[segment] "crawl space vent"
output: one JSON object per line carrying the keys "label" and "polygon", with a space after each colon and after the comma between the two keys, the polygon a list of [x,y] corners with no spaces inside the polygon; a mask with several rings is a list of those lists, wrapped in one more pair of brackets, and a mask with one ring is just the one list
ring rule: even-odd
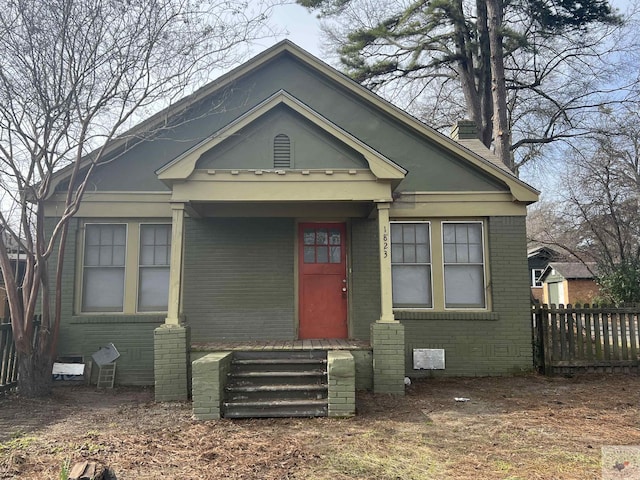
{"label": "crawl space vent", "polygon": [[413,368],[417,370],[423,369],[432,370],[440,370],[445,369],[445,349],[413,349]]}

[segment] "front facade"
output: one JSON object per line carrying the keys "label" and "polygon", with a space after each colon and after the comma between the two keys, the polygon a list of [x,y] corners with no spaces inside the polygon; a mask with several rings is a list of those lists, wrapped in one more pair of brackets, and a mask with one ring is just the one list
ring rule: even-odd
{"label": "front facade", "polygon": [[[282,42],[138,127],[149,130],[168,118],[172,127],[147,140],[135,143],[115,142],[113,161],[97,170],[77,216],[72,221],[66,255],[63,318],[59,355],[87,355],[109,342],[119,349],[118,383],[155,384],[157,399],[185,398],[189,391],[190,361],[224,343],[271,344],[277,343],[352,340],[370,346],[356,370],[365,379],[358,384],[382,392],[402,393],[404,376],[435,374],[466,375],[496,375],[529,370],[532,366],[525,228],[526,205],[537,200],[537,192],[507,172],[474,136],[471,124],[459,123],[454,142],[402,112],[289,42]],[[414,352],[440,351],[446,360],[443,370],[425,369],[414,361]],[[46,213],[53,218],[60,214],[54,194]]]}

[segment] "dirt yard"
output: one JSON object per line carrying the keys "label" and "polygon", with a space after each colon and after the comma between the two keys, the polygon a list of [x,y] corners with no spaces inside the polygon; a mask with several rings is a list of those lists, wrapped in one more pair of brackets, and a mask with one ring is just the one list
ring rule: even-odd
{"label": "dirt yard", "polygon": [[[197,422],[191,419],[190,403],[154,403],[151,389],[120,388],[110,392],[81,387],[56,387],[53,397],[46,400],[28,400],[13,396],[0,398],[0,479],[58,479],[64,466],[89,458],[109,467],[119,479],[461,479],[563,479],[640,478],[640,455],[632,447],[601,460],[602,446],[640,446],[640,377],[635,374],[565,378],[524,377],[506,378],[434,379],[413,382],[403,398],[359,393],[356,418],[347,419],[280,419]],[[469,398],[467,402],[455,402],[454,397]]]}

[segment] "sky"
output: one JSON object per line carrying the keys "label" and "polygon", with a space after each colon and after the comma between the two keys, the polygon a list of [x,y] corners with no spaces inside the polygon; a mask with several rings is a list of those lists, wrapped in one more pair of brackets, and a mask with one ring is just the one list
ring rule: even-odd
{"label": "sky", "polygon": [[271,19],[273,24],[286,32],[274,39],[270,39],[257,43],[256,54],[281,40],[287,38],[312,54],[322,59],[320,21],[317,19],[316,14],[310,13],[307,9],[296,4],[288,4],[275,7]]}

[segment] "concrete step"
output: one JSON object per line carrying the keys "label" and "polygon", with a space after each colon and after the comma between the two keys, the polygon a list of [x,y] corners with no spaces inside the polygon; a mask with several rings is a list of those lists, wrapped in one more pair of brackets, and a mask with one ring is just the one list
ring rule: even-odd
{"label": "concrete step", "polygon": [[326,351],[250,351],[248,352],[235,352],[225,388],[225,401],[223,405],[223,416],[229,418],[266,417],[297,417],[326,416],[328,409],[328,398]]}
{"label": "concrete step", "polygon": [[228,402],[276,401],[281,400],[326,400],[328,395],[327,385],[315,384],[303,384],[299,385],[283,384],[274,384],[276,385],[240,386],[230,386],[226,388],[226,393],[225,397]]}
{"label": "concrete step", "polygon": [[326,400],[282,400],[278,401],[229,402],[224,402],[224,418],[243,418],[276,417],[312,417],[327,416],[328,409]]}
{"label": "concrete step", "polygon": [[279,359],[234,359],[232,363],[232,368],[235,372],[266,371],[304,371],[312,369],[326,369],[326,360],[322,359],[300,358],[287,359],[281,358]]}
{"label": "concrete step", "polygon": [[307,350],[303,351],[299,350],[255,350],[253,351],[240,351],[234,352],[234,360],[247,360],[256,359],[260,360],[269,359],[282,359],[286,360],[295,359],[311,359],[326,360],[327,356],[327,352],[322,350]]}

